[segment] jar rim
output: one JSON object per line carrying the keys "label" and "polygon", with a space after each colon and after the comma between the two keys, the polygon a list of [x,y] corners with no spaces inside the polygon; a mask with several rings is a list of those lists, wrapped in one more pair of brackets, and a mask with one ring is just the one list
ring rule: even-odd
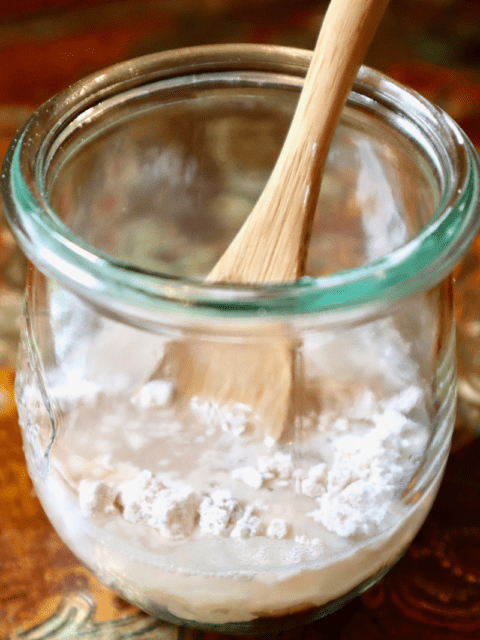
{"label": "jar rim", "polygon": [[129,309],[134,312],[179,311],[185,314],[231,317],[267,317],[335,311],[387,303],[435,285],[451,272],[474,238],[480,225],[480,163],[474,148],[464,133],[449,116],[414,91],[397,83],[380,72],[362,66],[351,92],[386,108],[401,110],[402,117],[434,134],[437,142],[435,159],[446,177],[438,207],[422,230],[400,247],[370,263],[320,277],[306,277],[291,283],[252,285],[219,284],[150,272],[116,259],[89,245],[67,228],[50,207],[44,184],[46,158],[53,138],[81,113],[110,96],[169,77],[218,70],[253,70],[290,73],[301,78],[305,75],[312,52],[293,48],[262,45],[222,45],[194,47],[152,54],[117,64],[78,82],[43,104],[16,135],[5,157],[0,184],[7,219],[24,252],[42,272],[85,298],[112,310]]}

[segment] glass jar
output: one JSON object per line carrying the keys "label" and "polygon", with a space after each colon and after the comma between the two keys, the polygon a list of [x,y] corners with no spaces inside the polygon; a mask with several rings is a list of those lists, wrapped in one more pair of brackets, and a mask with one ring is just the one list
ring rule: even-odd
{"label": "glass jar", "polygon": [[72,86],[41,107],[12,142],[1,179],[5,206],[12,229],[30,260],[23,339],[18,361],[17,400],[29,471],[46,512],[67,545],[103,582],[157,617],[206,629],[250,634],[287,628],[326,615],[372,584],[394,564],[418,531],[434,500],[448,454],[455,413],[455,353],[451,271],[475,236],[479,223],[479,163],[471,144],[449,117],[410,90],[367,68],[361,68],[345,108],[328,157],[310,249],[307,276],[294,283],[257,286],[220,285],[203,281],[250,211],[271,171],[292,115],[310,57],[309,51],[251,45],[220,45],[161,53],[119,64]]}

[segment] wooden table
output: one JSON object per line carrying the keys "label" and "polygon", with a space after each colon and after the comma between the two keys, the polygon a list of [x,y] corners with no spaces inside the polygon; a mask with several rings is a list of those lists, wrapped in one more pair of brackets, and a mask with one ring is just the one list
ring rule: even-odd
{"label": "wooden table", "polygon": [[[0,28],[0,154],[4,152],[15,130],[36,106],[72,81],[113,62],[160,49],[211,42],[242,41],[267,42],[312,48],[326,2],[273,0],[197,0],[114,2],[40,0],[29,3],[6,3]],[[0,228],[0,638],[76,638],[80,635],[105,639],[133,635],[150,639],[213,635],[187,631],[151,619],[99,584],[62,543],[44,515],[26,472],[13,394],[14,357],[26,264],[4,226]],[[420,637],[424,640],[480,638],[480,466],[479,411],[469,386],[463,388],[453,449],[444,481],[429,518],[402,560],[380,583],[336,613],[312,625],[284,635],[289,638],[367,640]],[[423,93],[453,115],[480,148],[480,0],[394,0],[371,50],[368,62]],[[480,373],[480,241],[477,242],[459,272],[459,305],[461,369],[462,380]],[[25,6],[36,6],[36,12],[25,12]]]}

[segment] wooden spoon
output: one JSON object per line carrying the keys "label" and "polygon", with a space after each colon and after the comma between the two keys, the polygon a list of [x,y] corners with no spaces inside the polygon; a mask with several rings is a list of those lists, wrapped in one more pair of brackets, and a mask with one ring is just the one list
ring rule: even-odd
{"label": "wooden spoon", "polygon": [[[325,162],[335,128],[359,67],[387,6],[389,0],[331,0],[319,36],[292,123],[270,178],[255,207],[206,280],[227,283],[265,283],[292,281],[304,275],[308,246]],[[254,345],[226,340],[223,344],[213,338],[172,343],[154,377],[168,373],[174,381],[177,395],[188,400],[195,397],[230,407],[240,403],[249,407],[262,418],[264,435],[277,440],[281,437],[292,401],[292,392],[295,374],[293,344],[289,336],[280,334],[271,341],[261,341]]]}
{"label": "wooden spoon", "polygon": [[285,142],[268,182],[255,207],[232,242],[206,279],[213,281],[243,283],[281,282],[294,280],[304,275],[309,240],[319,192],[323,169],[333,135],[343,107],[359,67],[387,6],[389,0],[331,0],[325,16],[297,107]]}

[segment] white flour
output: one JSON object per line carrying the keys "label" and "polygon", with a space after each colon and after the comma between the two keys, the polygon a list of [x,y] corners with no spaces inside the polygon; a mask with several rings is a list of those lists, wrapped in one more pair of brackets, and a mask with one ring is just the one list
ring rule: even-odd
{"label": "white flour", "polygon": [[[162,608],[181,618],[213,623],[240,621],[317,607],[347,593],[395,561],[420,526],[435,495],[438,478],[431,481],[429,490],[414,505],[405,503],[402,496],[421,462],[430,437],[428,398],[404,341],[389,321],[382,320],[351,331],[343,346],[338,336],[319,335],[305,344],[305,369],[308,380],[320,394],[319,409],[300,418],[292,436],[278,442],[258,439],[250,430],[251,408],[245,405],[221,406],[207,398],[193,398],[188,406],[177,407],[171,381],[150,381],[138,391],[138,381],[147,379],[163,348],[161,341],[151,351],[135,329],[106,327],[107,342],[100,332],[80,370],[65,366],[60,380],[49,380],[63,417],[50,458],[50,472],[46,481],[37,478],[37,488],[49,517],[72,550],[106,582],[118,588],[130,599],[161,615]],[[143,368],[135,360],[130,371],[107,358],[112,344],[134,344],[146,362]],[[74,347],[62,343],[62,349],[76,363]]]}
{"label": "white flour", "polygon": [[[410,418],[409,414],[422,404],[422,389],[412,386],[387,399],[378,400],[370,390],[360,394],[338,413],[324,414],[317,433],[310,438],[316,445],[313,451],[325,453],[323,460],[305,468],[296,468],[292,454],[278,451],[271,455],[258,455],[253,459],[254,465],[233,467],[223,487],[201,493],[196,486],[178,480],[172,481],[171,472],[154,474],[148,470],[141,470],[133,480],[120,484],[82,479],[79,485],[80,508],[85,516],[118,513],[130,523],[140,523],[153,527],[164,537],[171,540],[183,540],[192,535],[246,537],[262,535],[279,539],[294,535],[296,522],[274,517],[268,521],[269,506],[261,502],[260,490],[284,489],[292,498],[301,494],[311,499],[304,515],[341,537],[374,535],[389,515],[391,504],[417,465],[426,445],[426,429]],[[227,408],[224,416],[220,408],[205,404],[204,409],[213,434],[216,426],[235,435],[232,449],[241,445],[238,439],[244,432],[238,419],[241,412]],[[238,499],[234,493],[240,483],[247,488],[248,501]],[[181,475],[184,471],[179,460],[173,471]],[[200,403],[194,399],[195,412],[199,410]],[[232,415],[238,416],[232,430]]]}

